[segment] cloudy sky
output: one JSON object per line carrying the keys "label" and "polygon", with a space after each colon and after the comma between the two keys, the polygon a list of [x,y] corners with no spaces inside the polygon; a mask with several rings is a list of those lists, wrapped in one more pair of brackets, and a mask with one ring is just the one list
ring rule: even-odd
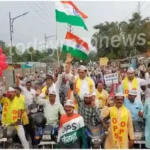
{"label": "cloudy sky", "polygon": [[[30,43],[35,45],[38,49],[40,46],[40,44],[44,43],[44,34],[46,33],[47,36],[56,35],[56,30],[55,11],[55,3],[51,1],[45,2],[34,2],[36,1],[30,2],[2,2],[1,0],[0,5],[0,40],[4,41],[8,44],[10,44],[9,21],[9,12],[11,12],[12,18],[26,12],[30,12],[26,16],[19,18],[14,21],[14,25],[13,44],[15,45],[19,43],[23,43],[26,47]],[[117,1],[104,1],[106,2],[100,1],[75,1],[74,3],[86,14],[88,15],[88,20],[87,18],[86,23],[88,28],[88,32],[81,28],[73,27],[73,32],[83,38],[89,41],[92,35],[96,30],[93,29],[93,26],[97,24],[102,23],[106,21],[118,21],[127,20],[131,17],[132,13],[138,10],[138,2],[134,1],[125,1],[121,2]],[[57,39],[61,40],[64,39],[65,34],[67,30],[67,25],[63,24],[57,23]],[[146,2],[142,1],[144,2],[140,2],[140,10],[143,17],[150,16],[150,2]],[[54,36],[53,38],[49,39],[52,45],[48,47],[54,47],[56,39]]]}

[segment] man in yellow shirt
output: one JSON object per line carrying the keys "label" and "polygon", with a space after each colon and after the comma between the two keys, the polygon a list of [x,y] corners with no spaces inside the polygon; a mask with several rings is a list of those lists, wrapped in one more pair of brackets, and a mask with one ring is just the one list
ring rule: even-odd
{"label": "man in yellow shirt", "polygon": [[125,149],[132,148],[134,143],[134,133],[132,121],[132,117],[130,111],[123,105],[124,101],[124,94],[122,93],[118,93],[115,95],[115,99],[114,101],[115,105],[104,110],[106,111],[101,115],[101,119],[105,127],[107,121],[110,119],[110,125],[108,131],[108,135],[105,142],[105,149]]}
{"label": "man in yellow shirt", "polygon": [[53,78],[50,74],[45,80],[45,84],[46,84],[42,89],[40,96],[43,97],[44,95],[44,99],[48,99],[48,92],[49,88],[53,87]]}
{"label": "man in yellow shirt", "polygon": [[22,122],[22,113],[24,109],[24,107],[23,102],[19,101],[19,100],[16,95],[16,90],[14,88],[10,87],[9,88],[10,97],[9,98],[3,97],[1,94],[0,99],[0,103],[3,103],[2,120],[2,124],[5,125],[14,125],[17,131],[17,133],[24,148],[27,149],[29,148],[29,144],[27,140],[26,141],[25,132],[23,126],[21,122]]}
{"label": "man in yellow shirt", "polygon": [[21,94],[21,88],[19,87],[15,87],[16,91],[16,95],[19,100],[23,102],[24,106],[24,110],[22,114],[22,119],[26,134],[26,137],[28,137],[28,133],[30,135],[32,142],[32,143],[33,148],[36,144],[35,141],[35,132],[31,122],[29,124],[29,119],[27,113],[27,111],[25,109],[25,99],[24,95]]}
{"label": "man in yellow shirt", "polygon": [[30,124],[29,123],[29,122],[26,109],[25,104],[25,99],[24,95],[21,94],[21,89],[22,88],[18,87],[13,88],[16,89],[16,96],[20,102],[21,101],[23,103],[23,107],[24,109],[22,113],[22,120],[24,125]]}
{"label": "man in yellow shirt", "polygon": [[140,84],[142,80],[141,79],[136,77],[135,75],[135,71],[133,67],[129,67],[127,71],[127,75],[121,83],[121,91],[127,99],[128,97],[129,91],[132,90],[136,90],[137,92],[136,102],[140,103],[141,104],[142,104],[141,97],[141,89]]}
{"label": "man in yellow shirt", "polygon": [[100,82],[102,81],[98,82],[97,86],[96,95],[96,105],[97,107],[102,109],[106,104],[107,106],[109,94],[108,93],[104,88],[104,86],[102,82]]}
{"label": "man in yellow shirt", "polygon": [[86,92],[91,93],[95,92],[95,84],[93,80],[89,77],[87,77],[87,69],[86,67],[81,65],[79,68],[78,73],[79,75],[76,79],[74,85],[75,90],[76,88],[77,93],[82,101],[83,99],[84,101],[84,96]]}

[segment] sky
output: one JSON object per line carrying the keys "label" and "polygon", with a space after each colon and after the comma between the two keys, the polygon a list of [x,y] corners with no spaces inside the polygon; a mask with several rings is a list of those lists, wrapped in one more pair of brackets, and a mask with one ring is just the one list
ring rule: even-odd
{"label": "sky", "polygon": [[[14,22],[13,45],[17,45],[21,49],[26,48],[30,45],[38,49],[43,49],[44,43],[44,35],[49,36],[57,35],[57,40],[63,41],[68,27],[66,24],[58,23],[56,25],[55,14],[55,3],[52,1],[43,2],[37,1],[32,1],[8,2],[0,1],[0,40],[5,41],[9,46],[10,42],[9,21],[9,12],[11,12],[12,18],[24,13],[29,12],[28,14],[15,20]],[[88,32],[82,28],[72,27],[73,33],[84,39],[85,39],[89,44],[92,36],[96,31],[93,26],[100,23],[104,23],[106,21],[118,21],[127,20],[132,17],[132,13],[138,11],[138,2],[134,1],[76,1],[74,2],[81,11],[88,15],[88,19],[86,20],[86,24],[88,28]],[[143,17],[150,17],[150,2],[146,2],[142,1],[140,4],[140,12]],[[48,39],[47,48],[52,47],[51,48],[55,47],[56,43],[56,36]],[[56,29],[57,26],[57,31]]]}

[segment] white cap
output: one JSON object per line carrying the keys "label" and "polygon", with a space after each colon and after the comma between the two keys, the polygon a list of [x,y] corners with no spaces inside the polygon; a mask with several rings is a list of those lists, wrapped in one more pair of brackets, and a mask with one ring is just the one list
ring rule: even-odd
{"label": "white cap", "polygon": [[123,96],[124,98],[124,94],[122,93],[116,93],[115,97],[116,95],[116,97],[119,96]]}
{"label": "white cap", "polygon": [[88,69],[84,66],[82,64],[79,68],[79,70],[80,70],[84,71]]}
{"label": "white cap", "polygon": [[94,92],[93,91],[92,96],[96,96],[96,92]]}
{"label": "white cap", "polygon": [[129,95],[137,96],[137,91],[135,90],[130,90],[129,93]]}
{"label": "white cap", "polygon": [[88,92],[84,94],[84,97],[91,97],[92,95]]}
{"label": "white cap", "polygon": [[11,92],[13,92],[17,90],[11,87],[9,87],[8,91]]}
{"label": "white cap", "polygon": [[127,73],[134,73],[135,71],[133,67],[129,67],[127,71]]}
{"label": "white cap", "polygon": [[43,73],[43,71],[40,72]]}
{"label": "white cap", "polygon": [[23,82],[21,79],[20,83],[21,85],[25,85],[26,84],[24,80]]}
{"label": "white cap", "polygon": [[67,99],[66,104],[65,102],[64,106],[70,106],[75,107],[73,100]]}
{"label": "white cap", "polygon": [[53,90],[49,90],[49,93],[47,94],[56,95],[56,92]]}
{"label": "white cap", "polygon": [[140,81],[140,86],[146,86],[148,84],[146,80],[142,79]]}

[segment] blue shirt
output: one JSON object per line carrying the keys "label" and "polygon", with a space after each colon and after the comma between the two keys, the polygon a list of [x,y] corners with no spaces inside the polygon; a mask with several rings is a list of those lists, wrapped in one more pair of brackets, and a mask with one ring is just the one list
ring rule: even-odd
{"label": "blue shirt", "polygon": [[117,92],[119,93],[123,93],[123,91],[121,87],[121,83],[118,87]]}
{"label": "blue shirt", "polygon": [[141,119],[138,115],[139,111],[142,110],[143,110],[143,105],[140,103],[136,102],[136,99],[134,103],[132,103],[126,98],[124,102],[124,106],[129,110],[130,110],[130,111],[132,115],[132,120],[135,121],[141,120]]}

